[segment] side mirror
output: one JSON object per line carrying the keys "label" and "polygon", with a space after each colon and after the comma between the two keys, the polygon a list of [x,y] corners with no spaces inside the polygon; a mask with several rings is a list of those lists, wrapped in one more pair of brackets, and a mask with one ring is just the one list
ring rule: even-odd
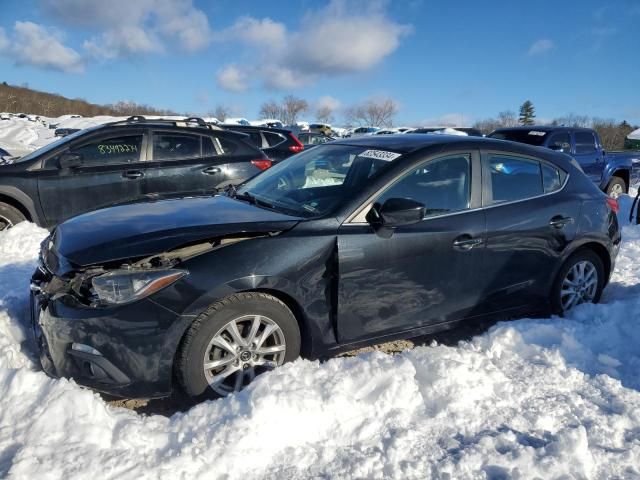
{"label": "side mirror", "polygon": [[76,168],[82,165],[82,156],[79,154],[68,152],[64,152],[60,157],[58,161],[60,169],[71,169]]}
{"label": "side mirror", "polygon": [[425,217],[426,211],[425,205],[410,199],[402,198],[390,198],[384,202],[382,206],[375,205],[367,215],[367,221],[373,226],[378,228],[381,227],[392,228],[414,224],[419,222]]}

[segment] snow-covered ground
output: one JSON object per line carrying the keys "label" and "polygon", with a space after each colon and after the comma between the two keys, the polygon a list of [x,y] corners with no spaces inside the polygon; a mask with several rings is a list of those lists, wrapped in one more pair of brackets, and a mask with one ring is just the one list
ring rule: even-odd
{"label": "snow-covered ground", "polygon": [[100,124],[123,119],[127,117],[100,116],[87,118],[81,117],[73,117],[68,115],[54,118],[41,117],[43,121],[32,122],[25,118],[12,117],[8,120],[0,120],[0,147],[6,150],[11,154],[17,156],[25,155],[51,142],[56,140],[55,134],[55,130],[48,127],[50,123],[56,124],[58,128],[77,128],[82,129],[91,127]]}
{"label": "snow-covered ground", "polygon": [[[263,478],[640,478],[640,272],[635,262],[640,256],[640,227],[625,226],[624,241],[612,282],[604,293],[604,304],[581,306],[566,319],[529,319],[497,324],[486,333],[454,346],[432,344],[394,355],[375,352],[321,363],[299,360],[258,378],[247,390],[228,398],[201,404],[182,414],[146,416],[107,404],[100,396],[76,385],[73,381],[48,379],[36,366],[26,336],[28,317],[28,281],[45,231],[26,223],[0,234],[0,478],[32,479]],[[628,209],[630,202],[625,196],[622,207]]]}

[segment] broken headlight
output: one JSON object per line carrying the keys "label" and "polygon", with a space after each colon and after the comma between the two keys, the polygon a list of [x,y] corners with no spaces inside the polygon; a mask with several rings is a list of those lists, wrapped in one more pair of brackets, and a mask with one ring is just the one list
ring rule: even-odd
{"label": "broken headlight", "polygon": [[184,270],[169,269],[171,270],[116,270],[91,278],[94,294],[96,295],[100,304],[120,305],[135,301],[150,295],[175,282],[187,274],[188,272]]}

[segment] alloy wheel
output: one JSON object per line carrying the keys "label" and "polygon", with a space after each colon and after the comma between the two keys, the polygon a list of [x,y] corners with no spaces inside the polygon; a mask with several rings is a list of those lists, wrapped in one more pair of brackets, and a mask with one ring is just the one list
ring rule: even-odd
{"label": "alloy wheel", "polygon": [[1,215],[0,216],[0,231],[1,231],[5,230],[13,226],[13,223],[7,218]]}
{"label": "alloy wheel", "polygon": [[284,334],[279,326],[270,318],[260,315],[245,315],[232,320],[226,324],[213,336],[205,350],[203,365],[205,377],[209,385],[218,395],[225,396],[233,392],[237,392],[247,385],[259,374],[283,364],[286,352],[286,346]]}
{"label": "alloy wheel", "polygon": [[571,267],[562,282],[560,298],[563,311],[567,311],[577,305],[584,303],[590,303],[594,301],[598,287],[598,272],[594,264],[587,260],[582,260]]}
{"label": "alloy wheel", "polygon": [[611,188],[609,195],[612,198],[616,199],[625,192],[622,185],[618,183],[615,183]]}

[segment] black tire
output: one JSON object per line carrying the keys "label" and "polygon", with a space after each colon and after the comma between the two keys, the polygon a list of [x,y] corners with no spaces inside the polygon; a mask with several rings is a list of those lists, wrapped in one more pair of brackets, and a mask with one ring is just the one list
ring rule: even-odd
{"label": "black tire", "polygon": [[613,176],[607,185],[606,192],[607,195],[613,198],[617,198],[620,194],[627,193],[628,189],[625,181],[621,177]]}
{"label": "black tire", "polygon": [[26,220],[26,218],[19,210],[12,206],[8,204],[0,202],[0,231],[15,225],[21,222]]}
{"label": "black tire", "polygon": [[597,273],[597,287],[591,303],[599,303],[603,291],[605,279],[605,271],[602,259],[592,250],[588,249],[584,249],[576,252],[568,258],[559,271],[552,287],[550,300],[552,313],[563,316],[566,312],[563,306],[561,293],[563,281],[571,269],[577,264],[584,261],[589,262],[594,266]]}
{"label": "black tire", "polygon": [[274,296],[259,292],[244,292],[232,295],[212,305],[195,320],[184,336],[176,358],[175,370],[180,386],[187,395],[198,400],[223,396],[211,389],[204,372],[203,361],[210,342],[227,324],[233,320],[246,315],[258,315],[266,317],[279,326],[287,346],[284,355],[284,363],[292,361],[299,357],[301,346],[301,338],[300,331],[296,318],[288,307]]}

